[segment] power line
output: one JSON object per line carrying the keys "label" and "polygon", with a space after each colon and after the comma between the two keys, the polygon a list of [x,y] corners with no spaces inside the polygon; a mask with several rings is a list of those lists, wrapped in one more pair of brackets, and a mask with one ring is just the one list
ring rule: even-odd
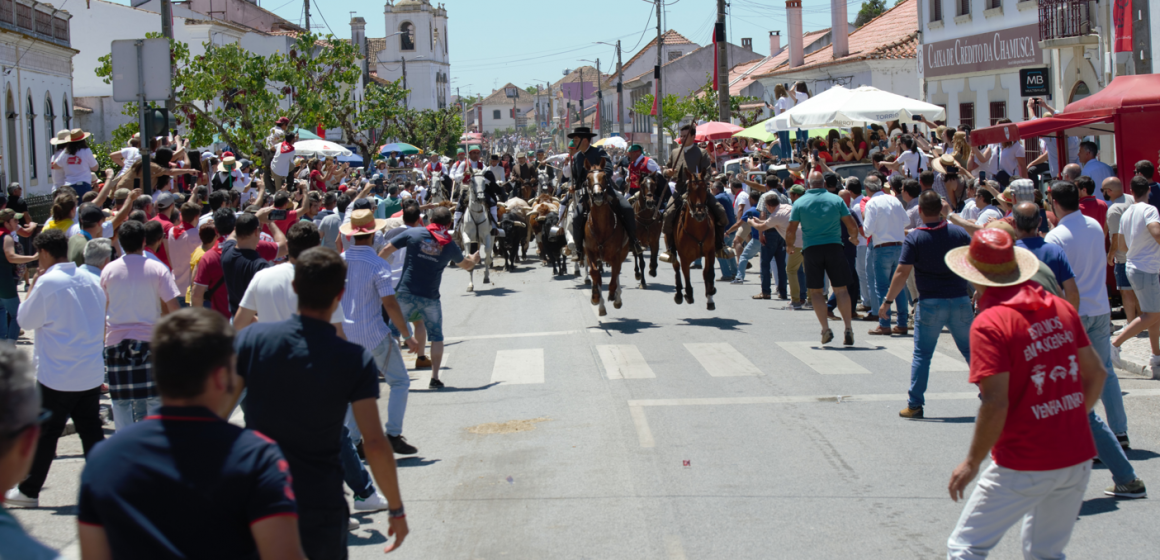
{"label": "power line", "polygon": [[629,51],[635,51],[642,41],[645,34],[649,31],[651,22],[651,18],[653,14],[653,10],[650,8],[649,12],[644,29],[641,34],[638,40],[637,44],[630,48]]}
{"label": "power line", "polygon": [[324,23],[326,26],[331,35],[335,35],[333,31],[330,27],[323,13],[323,10],[319,9],[318,14],[319,12],[319,16],[323,19]]}

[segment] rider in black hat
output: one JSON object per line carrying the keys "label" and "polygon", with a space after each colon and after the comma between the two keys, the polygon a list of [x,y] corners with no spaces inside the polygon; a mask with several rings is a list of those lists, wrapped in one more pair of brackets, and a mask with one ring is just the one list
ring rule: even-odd
{"label": "rider in black hat", "polygon": [[[671,179],[676,183],[676,191],[669,208],[665,210],[662,231],[665,238],[666,249],[658,258],[663,262],[672,262],[675,249],[674,241],[674,227],[683,205],[683,198],[687,188],[687,172],[700,173],[709,167],[711,160],[697,145],[695,139],[695,126],[691,124],[681,128],[679,135],[680,145],[672,151],[669,162],[672,175]],[[706,203],[707,207],[713,215],[716,253],[718,258],[733,258],[733,251],[724,245],[723,239],[727,219],[725,211],[720,202],[714,196],[708,195]],[[661,204],[670,197],[670,189],[665,186],[661,193]]]}
{"label": "rider in black hat", "polygon": [[[567,136],[575,142],[576,150],[571,163],[571,174],[574,187],[581,203],[587,203],[587,173],[584,162],[600,165],[606,176],[611,180],[613,169],[611,159],[603,148],[590,145],[591,139],[596,136],[588,127],[578,127]],[[620,192],[613,188],[618,203],[610,206],[623,223],[635,253],[640,253],[642,249],[635,234],[635,215],[627,200]],[[582,250],[586,215],[578,213],[573,221],[573,234],[578,250]]]}

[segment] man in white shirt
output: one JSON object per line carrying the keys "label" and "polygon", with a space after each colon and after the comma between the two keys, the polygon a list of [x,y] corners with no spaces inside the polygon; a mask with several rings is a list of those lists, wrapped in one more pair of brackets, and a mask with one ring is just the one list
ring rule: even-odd
{"label": "man in white shirt", "polygon": [[741,182],[735,180],[731,182],[730,186],[734,209],[734,217],[741,217],[746,211],[752,207],[750,200],[749,193],[745,191],[744,186]]}
{"label": "man in white shirt", "polygon": [[283,141],[275,148],[271,163],[271,172],[273,176],[275,191],[282,189],[286,181],[296,154],[294,143],[297,139],[297,135],[293,132],[288,132]]}
{"label": "man in white shirt", "polygon": [[8,506],[38,507],[38,497],[56,453],[57,444],[68,418],[72,417],[86,457],[92,447],[104,439],[99,412],[100,386],[103,382],[104,370],[101,355],[106,297],[97,278],[70,262],[67,256],[68,240],[61,230],[45,230],[35,238],[34,245],[38,251],[41,274],[17,313],[18,322],[23,328],[35,331],[33,355],[41,398],[41,406],[52,414],[42,427],[38,446],[28,478],[6,493],[5,500]]}
{"label": "man in white shirt", "polygon": [[[909,223],[909,218],[900,200],[879,190],[875,190],[879,185],[867,181],[866,188],[871,197],[866,205],[862,231],[869,238],[872,248],[869,252],[867,258],[872,264],[874,270],[877,293],[876,301],[890,303],[885,299],[900,258],[906,228]],[[869,331],[871,335],[907,334],[907,327],[909,292],[904,288],[896,300],[897,316],[897,326],[892,329],[890,316],[880,316],[878,327]]]}
{"label": "man in white shirt", "polygon": [[496,154],[492,154],[490,158],[490,165],[488,168],[494,175],[496,184],[501,185],[506,182],[506,177],[504,169],[500,162],[500,157]]}
{"label": "man in white shirt", "polygon": [[1080,142],[1079,157],[1080,163],[1082,166],[1082,174],[1091,178],[1097,187],[1098,192],[1093,194],[1099,199],[1103,200],[1102,191],[1102,185],[1104,180],[1109,177],[1115,176],[1113,168],[1107,164],[1097,159],[1099,150],[1098,145],[1094,142],[1088,141]]}
{"label": "man in white shirt", "polygon": [[[1128,446],[1127,423],[1119,381],[1113,367],[1113,361],[1118,358],[1118,349],[1111,345],[1110,310],[1106,285],[1106,259],[1104,231],[1098,221],[1079,212],[1079,189],[1070,181],[1057,181],[1051,185],[1052,206],[1059,223],[1045,237],[1045,241],[1059,246],[1063,249],[1073,271],[1080,298],[1078,313],[1093,348],[1103,362],[1108,374],[1101,396],[1108,418],[1107,425],[1093,411],[1089,413],[1089,421],[1100,459],[1111,472],[1115,486],[1109,489],[1119,495],[1130,492],[1121,488],[1143,487],[1121,448]],[[1121,221],[1121,233],[1125,232]]]}

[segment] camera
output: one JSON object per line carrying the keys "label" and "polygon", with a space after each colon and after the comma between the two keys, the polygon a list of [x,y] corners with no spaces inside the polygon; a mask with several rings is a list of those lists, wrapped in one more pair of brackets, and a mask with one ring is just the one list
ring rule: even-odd
{"label": "camera", "polygon": [[273,221],[279,221],[287,219],[288,214],[287,210],[283,209],[276,209],[271,211],[269,215],[269,219]]}

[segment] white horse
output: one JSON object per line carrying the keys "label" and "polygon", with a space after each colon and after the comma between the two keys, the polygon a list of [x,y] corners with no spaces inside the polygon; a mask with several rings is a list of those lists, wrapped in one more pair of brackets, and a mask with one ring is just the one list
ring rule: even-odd
{"label": "white horse", "polygon": [[565,218],[561,225],[564,229],[568,249],[576,259],[574,262],[574,274],[578,278],[583,270],[584,278],[584,284],[587,285],[591,282],[589,275],[588,268],[585,263],[585,255],[582,247],[578,246],[575,241],[573,234],[573,227],[574,217],[579,210],[579,204],[577,195],[573,195],[570,200],[568,206],[565,211]]}
{"label": "white horse", "polygon": [[[470,254],[478,250],[484,252],[484,284],[490,284],[490,269],[492,265],[493,253],[493,238],[491,232],[492,226],[486,200],[485,192],[487,180],[482,173],[477,173],[472,178],[472,182],[467,186],[468,205],[460,223],[461,238],[465,247],[465,253]],[[469,271],[469,284],[466,290],[471,293],[474,289],[473,272]]]}

